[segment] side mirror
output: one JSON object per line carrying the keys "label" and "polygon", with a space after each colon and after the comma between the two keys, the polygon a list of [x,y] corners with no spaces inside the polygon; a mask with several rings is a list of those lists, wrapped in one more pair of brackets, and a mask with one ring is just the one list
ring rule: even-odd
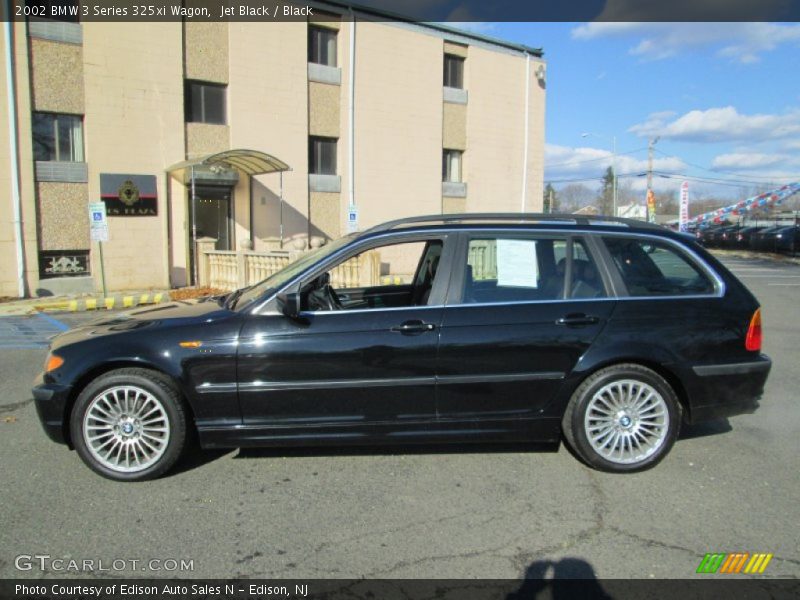
{"label": "side mirror", "polygon": [[301,301],[300,294],[296,292],[288,292],[290,293],[279,294],[277,297],[277,307],[284,315],[291,319],[298,319],[301,311]]}

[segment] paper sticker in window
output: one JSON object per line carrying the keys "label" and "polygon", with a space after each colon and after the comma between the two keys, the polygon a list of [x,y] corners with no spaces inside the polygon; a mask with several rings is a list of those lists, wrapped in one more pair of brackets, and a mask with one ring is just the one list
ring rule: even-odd
{"label": "paper sticker in window", "polygon": [[497,286],[538,288],[538,267],[536,241],[528,240],[497,239]]}

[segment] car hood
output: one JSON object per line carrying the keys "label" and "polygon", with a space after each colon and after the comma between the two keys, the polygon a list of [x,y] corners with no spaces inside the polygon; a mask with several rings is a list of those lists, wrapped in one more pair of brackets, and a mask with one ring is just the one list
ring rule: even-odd
{"label": "car hood", "polygon": [[175,301],[165,304],[142,308],[106,316],[69,330],[52,338],[51,348],[56,349],[62,346],[102,336],[123,335],[135,331],[147,329],[148,335],[157,331],[180,326],[213,322],[232,316],[233,312],[221,306],[213,300],[203,300]]}

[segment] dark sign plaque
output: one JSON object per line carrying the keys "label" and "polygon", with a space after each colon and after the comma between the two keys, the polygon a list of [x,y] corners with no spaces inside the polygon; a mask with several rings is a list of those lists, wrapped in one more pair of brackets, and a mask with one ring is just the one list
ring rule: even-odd
{"label": "dark sign plaque", "polygon": [[156,177],[151,175],[109,174],[100,174],[101,199],[106,204],[106,212],[109,217],[124,216],[157,216],[157,190]]}
{"label": "dark sign plaque", "polygon": [[41,279],[61,277],[67,277],[86,276],[90,275],[89,250],[59,250],[55,251],[39,251],[39,275]]}

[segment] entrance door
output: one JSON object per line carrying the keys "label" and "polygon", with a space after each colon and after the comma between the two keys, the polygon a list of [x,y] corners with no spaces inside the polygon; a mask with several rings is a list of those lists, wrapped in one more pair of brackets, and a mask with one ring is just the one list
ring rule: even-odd
{"label": "entrance door", "polygon": [[224,186],[206,186],[196,185],[194,202],[189,194],[189,221],[190,239],[191,273],[194,273],[195,249],[195,240],[205,237],[216,238],[215,250],[232,250],[232,232],[231,206],[232,188]]}

